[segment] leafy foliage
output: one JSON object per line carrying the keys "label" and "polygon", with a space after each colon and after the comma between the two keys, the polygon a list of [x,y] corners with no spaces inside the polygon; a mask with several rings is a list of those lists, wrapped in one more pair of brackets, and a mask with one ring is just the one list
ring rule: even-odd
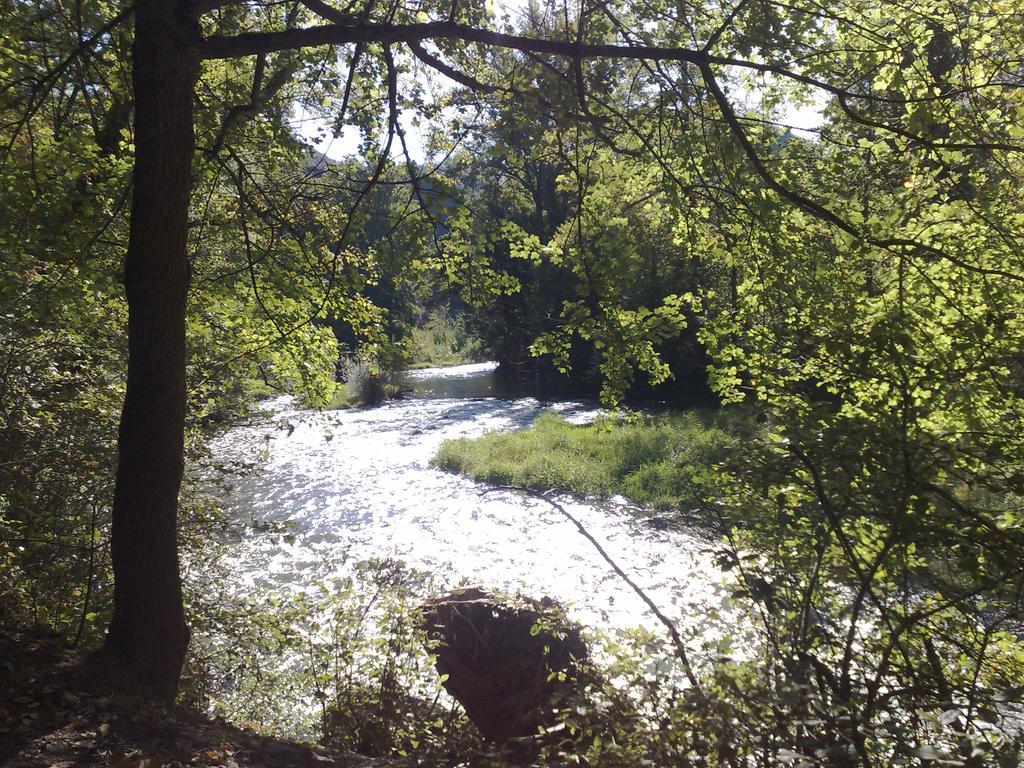
{"label": "leafy foliage", "polygon": [[[481,2],[326,6],[362,31],[455,28],[405,52],[400,34],[347,46],[335,71],[332,48],[284,45],[249,57],[210,58],[199,80],[190,247],[190,458],[201,460],[209,424],[238,415],[260,394],[294,389],[313,406],[332,401],[341,344],[366,363],[369,378],[402,364],[419,303],[470,306],[487,347],[504,366],[551,374],[568,370],[617,405],[644,379],[679,401],[710,386],[721,401],[740,403],[758,426],[728,457],[692,423],[570,427],[547,419],[536,434],[552,455],[523,451],[522,475],[481,464],[485,476],[606,494],[621,489],[658,503],[700,507],[727,532],[719,555],[757,631],[743,654],[707,654],[699,686],[633,687],[637,692],[564,720],[579,737],[554,746],[557,759],[628,765],[647,759],[686,765],[1016,764],[1020,760],[1022,477],[1022,98],[1019,52],[1024,20],[1019,0],[992,3],[740,2],[730,4],[529,4],[518,27]],[[106,552],[115,427],[123,390],[125,308],[120,289],[132,148],[129,9],[117,2],[0,3],[0,123],[3,141],[0,219],[0,595],[4,621],[46,622],[74,641],[96,637],[110,599]],[[336,737],[385,754],[448,743],[431,730],[416,735],[396,664],[365,667],[355,656],[344,661],[360,673],[324,696],[338,705],[320,721]],[[323,18],[318,3],[217,3],[199,22],[207,46],[293,34]],[[361,160],[337,165],[309,155],[288,124],[296,104],[330,124],[351,124],[362,138]],[[189,503],[182,539],[200,552],[217,516],[199,501]],[[423,130],[433,163],[413,161],[401,112],[448,125]],[[275,652],[287,632],[260,618],[253,654]],[[821,107],[820,125],[793,131],[784,125],[797,105]],[[464,85],[431,92],[421,64]],[[409,624],[395,619],[395,648],[410,643]],[[340,627],[360,626],[344,605],[335,605]],[[541,47],[493,33],[499,30],[545,40]],[[459,24],[496,28],[476,40]],[[658,733],[636,726],[640,713],[658,722]],[[530,437],[488,439],[517,449]],[[334,650],[361,642],[344,632]],[[244,669],[235,682],[254,692]],[[314,670],[328,649],[312,649]]]}

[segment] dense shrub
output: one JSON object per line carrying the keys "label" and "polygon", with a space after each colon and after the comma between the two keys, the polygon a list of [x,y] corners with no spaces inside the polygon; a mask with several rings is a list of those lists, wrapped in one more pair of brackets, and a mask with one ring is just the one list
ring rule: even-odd
{"label": "dense shrub", "polygon": [[470,329],[464,317],[435,312],[429,316],[423,324],[414,326],[411,331],[410,368],[440,367],[484,361],[487,357],[482,342]]}

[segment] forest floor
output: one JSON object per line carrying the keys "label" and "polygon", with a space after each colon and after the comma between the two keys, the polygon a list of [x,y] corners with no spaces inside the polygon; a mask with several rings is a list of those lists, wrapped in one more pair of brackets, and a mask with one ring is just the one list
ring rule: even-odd
{"label": "forest floor", "polygon": [[16,768],[91,766],[105,766],[109,768],[184,768],[190,766],[222,766],[226,768],[297,768],[310,765],[319,768],[398,768],[406,763],[327,751],[313,746],[259,735],[220,720],[212,720],[183,707],[158,705],[120,675],[100,655],[65,652],[53,638],[35,634],[6,634],[0,629],[0,765]]}

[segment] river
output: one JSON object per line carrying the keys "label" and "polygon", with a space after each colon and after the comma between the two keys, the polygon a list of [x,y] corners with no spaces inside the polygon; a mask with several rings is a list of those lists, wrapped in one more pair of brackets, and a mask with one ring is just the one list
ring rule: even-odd
{"label": "river", "polygon": [[[555,410],[574,422],[587,422],[598,414],[596,403],[539,401],[502,392],[491,363],[412,372],[410,396],[373,408],[338,411],[300,410],[289,397],[267,402],[268,418],[229,430],[213,444],[214,459],[223,464],[250,464],[252,471],[224,476],[229,486],[223,495],[228,514],[238,522],[252,523],[252,534],[233,552],[234,564],[248,587],[311,589],[363,558],[395,558],[436,575],[446,586],[470,584],[556,598],[568,606],[570,614],[588,626],[661,628],[649,609],[562,512],[544,501],[519,492],[493,489],[436,469],[429,462],[445,439],[527,427],[543,411]],[[695,533],[656,529],[639,518],[624,499],[597,502],[557,498],[668,617],[692,629],[718,612],[729,590],[713,558],[714,543]]]}

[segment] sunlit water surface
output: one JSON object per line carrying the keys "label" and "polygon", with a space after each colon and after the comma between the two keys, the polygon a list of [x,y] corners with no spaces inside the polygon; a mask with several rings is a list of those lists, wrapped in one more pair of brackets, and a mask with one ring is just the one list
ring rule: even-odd
{"label": "sunlit water surface", "polygon": [[[234,567],[247,589],[279,588],[310,589],[345,573],[352,563],[371,558],[395,558],[436,575],[446,585],[472,584],[555,598],[568,605],[572,616],[593,627],[660,626],[642,601],[563,514],[545,501],[518,492],[493,489],[436,469],[429,464],[441,443],[447,439],[525,428],[543,411],[555,410],[574,422],[589,422],[597,413],[596,404],[577,402],[544,403],[532,398],[502,399],[492,363],[412,372],[413,393],[408,397],[376,408],[326,412],[296,409],[288,397],[266,404],[272,418],[228,431],[214,443],[214,456],[222,463],[252,463],[254,471],[230,478],[225,500],[230,516],[269,530],[246,537],[234,551]],[[580,521],[624,571],[659,605],[663,612],[693,632],[722,606],[727,590],[712,554],[713,544],[699,535],[676,531],[660,531],[639,519],[624,501],[585,502],[559,496],[559,503]]]}

